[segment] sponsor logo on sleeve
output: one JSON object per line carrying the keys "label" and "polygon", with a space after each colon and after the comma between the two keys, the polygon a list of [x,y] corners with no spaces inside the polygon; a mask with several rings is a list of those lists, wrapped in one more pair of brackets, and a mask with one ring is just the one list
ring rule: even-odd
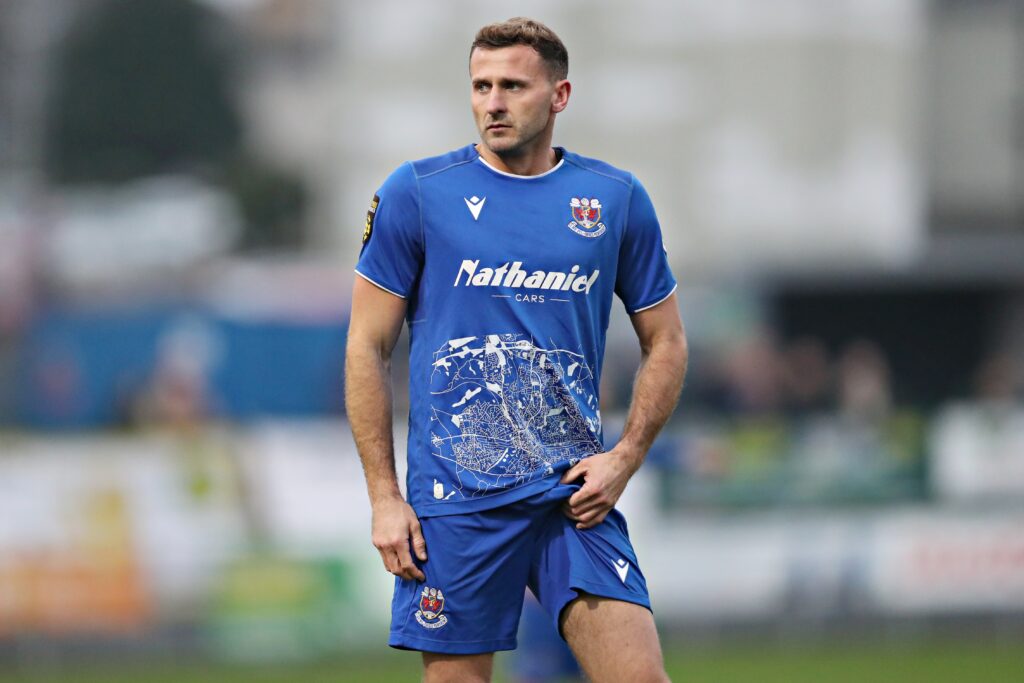
{"label": "sponsor logo on sleeve", "polygon": [[377,210],[380,200],[379,195],[374,195],[369,208],[367,212],[362,240],[362,244],[366,244],[371,237],[376,210]]}

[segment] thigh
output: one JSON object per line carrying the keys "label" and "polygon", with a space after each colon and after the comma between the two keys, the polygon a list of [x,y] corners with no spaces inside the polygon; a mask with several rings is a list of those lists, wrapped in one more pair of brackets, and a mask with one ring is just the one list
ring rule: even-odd
{"label": "thigh", "polygon": [[[451,655],[475,655],[513,649],[529,567],[533,542],[530,518],[515,514],[514,510],[497,509],[474,513],[424,518],[420,520],[427,548],[428,561],[417,562],[427,578],[424,582],[395,578],[389,645],[396,648]],[[451,659],[456,663],[470,660]]]}
{"label": "thigh", "polygon": [[652,613],[646,608],[632,603],[583,593],[563,610],[561,618],[562,632],[582,668],[592,683],[613,683],[623,681],[635,683],[661,683],[669,680],[664,671],[662,654]]}
{"label": "thigh", "polygon": [[583,593],[635,604],[649,611],[650,604],[647,586],[629,537],[625,518],[616,510],[612,510],[602,523],[590,529],[580,530],[567,518],[559,507],[551,512],[546,522],[536,558],[531,568],[530,587],[557,627],[561,630],[561,615],[570,603]]}

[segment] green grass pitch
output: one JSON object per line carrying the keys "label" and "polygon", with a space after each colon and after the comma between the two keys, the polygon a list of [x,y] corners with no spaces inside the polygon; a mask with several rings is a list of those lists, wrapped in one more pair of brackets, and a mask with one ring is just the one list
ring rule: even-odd
{"label": "green grass pitch", "polygon": [[[665,658],[671,679],[678,683],[697,681],[704,683],[871,683],[1021,683],[1024,679],[1024,644],[990,644],[952,641],[900,646],[889,645],[765,646],[725,646],[693,648],[668,647]],[[382,651],[379,656],[350,658],[305,665],[239,666],[172,663],[134,663],[115,667],[111,665],[23,666],[21,672],[0,671],[0,683],[243,683],[349,683],[395,683],[419,681],[419,659],[417,654]],[[508,683],[508,678],[500,674],[495,677],[496,683]]]}

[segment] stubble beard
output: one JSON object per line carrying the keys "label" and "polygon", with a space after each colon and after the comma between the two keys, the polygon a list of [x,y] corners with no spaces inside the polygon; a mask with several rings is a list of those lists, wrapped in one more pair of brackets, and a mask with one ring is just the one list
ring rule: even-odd
{"label": "stubble beard", "polygon": [[516,129],[514,127],[503,129],[501,135],[495,135],[484,129],[482,139],[484,143],[491,152],[502,158],[514,158],[520,156],[523,152],[522,137]]}
{"label": "stubble beard", "polygon": [[503,129],[503,134],[499,137],[488,135],[485,127],[481,138],[483,142],[492,153],[503,159],[513,159],[521,157],[527,154],[530,148],[530,144],[542,134],[544,127],[540,127],[535,131],[522,131],[515,126],[510,124],[511,128]]}

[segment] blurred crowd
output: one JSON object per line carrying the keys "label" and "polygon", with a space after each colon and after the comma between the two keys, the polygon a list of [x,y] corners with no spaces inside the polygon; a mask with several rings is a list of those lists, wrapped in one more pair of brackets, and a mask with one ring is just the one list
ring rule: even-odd
{"label": "blurred crowd", "polygon": [[[176,652],[210,652],[229,659],[289,661],[382,643],[389,589],[367,537],[369,514],[359,462],[344,419],[343,362],[352,268],[373,186],[401,161],[465,143],[471,130],[463,78],[466,47],[477,26],[503,17],[489,3],[453,0],[447,13],[428,3],[289,0],[33,0],[0,3],[0,663],[15,649],[28,660],[48,636],[158,636]],[[661,215],[690,342],[690,367],[681,403],[632,484],[631,532],[645,544],[645,568],[663,620],[716,630],[733,622],[788,624],[796,612],[842,619],[869,613],[905,624],[908,617],[1022,614],[1024,462],[1024,201],[1018,109],[1024,80],[1012,46],[1024,44],[1021,0],[983,2],[819,0],[704,2],[560,3],[517,4],[559,30],[573,54],[574,101],[558,144],[618,162],[644,178]],[[631,325],[616,302],[603,366],[601,410],[607,447],[615,442],[629,404],[639,353]],[[406,348],[394,355],[396,416],[408,409]],[[523,669],[562,655],[542,647],[527,655]]]}

